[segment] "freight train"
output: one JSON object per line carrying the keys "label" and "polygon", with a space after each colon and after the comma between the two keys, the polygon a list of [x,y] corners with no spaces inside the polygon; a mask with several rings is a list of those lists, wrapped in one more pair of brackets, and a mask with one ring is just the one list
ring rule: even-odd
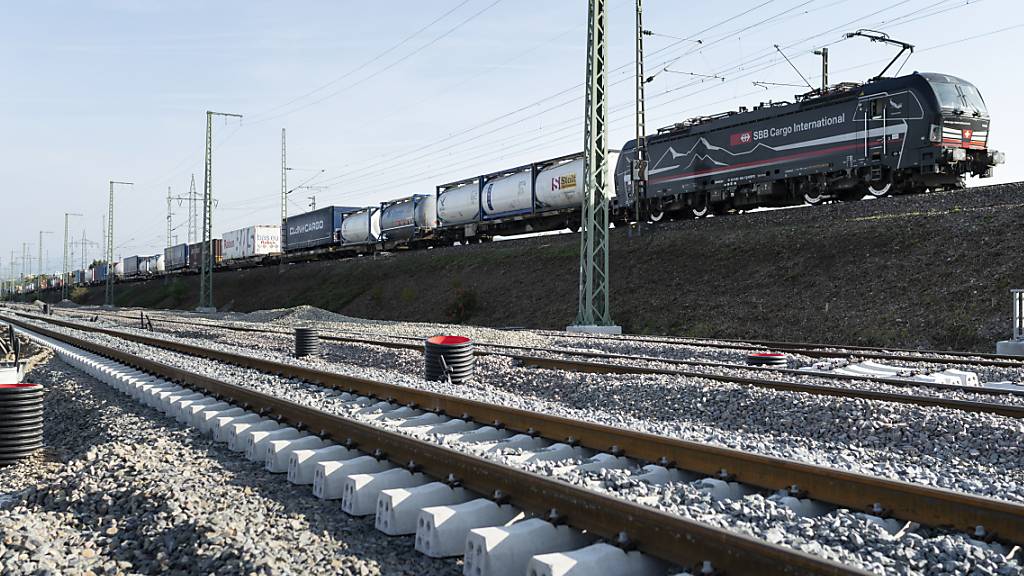
{"label": "freight train", "polygon": [[[764,207],[841,201],[964,187],[964,176],[989,177],[1004,155],[988,148],[989,116],[980,92],[966,80],[943,74],[915,73],[901,77],[876,79],[863,84],[846,83],[798,96],[795,102],[768,102],[756,107],[691,119],[662,129],[647,138],[647,189],[639,198],[634,187],[636,141],[610,151],[607,180],[615,185],[609,205],[612,221],[620,226],[641,217],[656,222],[668,217],[700,217]],[[278,225],[255,226],[231,232],[214,242],[214,265],[229,268],[328,257],[353,256],[383,250],[420,248],[487,241],[495,237],[580,227],[583,180],[583,154],[574,154],[439,185],[434,190],[367,207],[329,207],[293,216]],[[199,270],[200,244],[180,244],[164,251],[163,263],[143,264],[122,260],[115,272],[119,278],[143,277],[157,273],[185,273]]]}

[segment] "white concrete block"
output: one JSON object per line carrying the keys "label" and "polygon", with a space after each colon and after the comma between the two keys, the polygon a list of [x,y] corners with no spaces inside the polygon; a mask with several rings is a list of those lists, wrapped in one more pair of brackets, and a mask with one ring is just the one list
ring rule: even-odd
{"label": "white concrete block", "polygon": [[815,517],[823,516],[835,510],[835,507],[822,502],[806,498],[798,498],[790,495],[783,490],[769,497],[769,499],[790,509],[799,516],[812,518]]}
{"label": "white concrete block", "polygon": [[361,456],[349,460],[337,461],[325,461],[319,462],[314,470],[313,489],[314,496],[321,499],[338,499],[342,498],[345,481],[351,474],[359,474],[380,472],[392,468],[391,464],[386,461],[379,461],[371,456]]}
{"label": "white concrete block", "polygon": [[526,451],[522,454],[507,457],[511,462],[527,463],[542,462],[546,461],[550,462],[570,460],[582,461],[592,456],[595,452],[584,448],[561,443],[556,443],[534,451]]}
{"label": "white concrete block", "polygon": [[215,417],[210,429],[214,440],[218,442],[229,442],[231,429],[236,424],[252,424],[265,419],[254,412],[244,412],[238,415]]}
{"label": "white concrete block", "polygon": [[375,513],[379,494],[385,489],[402,488],[410,488],[428,483],[429,479],[422,474],[414,473],[402,468],[394,468],[382,472],[370,474],[353,474],[346,479],[343,487],[342,502],[342,511],[354,516],[367,516]]}
{"label": "white concrete block", "polygon": [[942,372],[942,374],[958,379],[961,385],[974,387],[980,386],[980,382],[977,372],[965,371],[954,369],[947,369]]}
{"label": "white concrete block", "polygon": [[467,502],[478,497],[463,488],[453,488],[443,482],[434,482],[411,488],[400,488],[383,490],[378,497],[375,522],[376,529],[388,535],[406,535],[415,533],[420,511],[426,507],[450,505]]}
{"label": "white concrete block", "polygon": [[476,424],[459,419],[453,419],[429,428],[429,434],[446,435],[470,431],[479,428]]}
{"label": "white concrete block", "polygon": [[360,452],[336,445],[332,445],[317,449],[302,449],[294,451],[289,457],[288,466],[288,481],[293,484],[302,485],[313,484],[315,467],[318,463],[332,460],[339,461],[347,460],[362,456]]}
{"label": "white concrete block", "polygon": [[402,428],[414,429],[435,427],[452,419],[442,414],[431,412],[427,412],[416,416],[407,418],[398,426]]}
{"label": "white concrete block", "polygon": [[192,425],[193,416],[197,413],[207,408],[220,408],[228,406],[227,403],[212,397],[207,397],[201,400],[193,402],[186,406],[182,407],[176,419],[180,423],[188,425]]}
{"label": "white concrete block", "polygon": [[639,463],[626,457],[618,457],[611,454],[602,452],[594,455],[578,467],[582,470],[595,472],[606,469],[629,469],[638,467]]}
{"label": "white concrete block", "polygon": [[175,418],[177,413],[176,408],[177,404],[184,401],[191,402],[205,397],[205,395],[194,391],[190,389],[186,389],[179,392],[170,394],[163,398],[159,409],[167,415]]}
{"label": "white concrete block", "polygon": [[185,393],[187,389],[178,385],[172,385],[170,386],[151,389],[151,395],[149,391],[145,392],[146,396],[142,396],[144,402],[149,406],[162,412],[164,403],[171,395],[179,393]]}
{"label": "white concrete block", "polygon": [[270,443],[275,440],[292,440],[301,438],[309,435],[291,427],[285,427],[275,430],[271,430],[257,431],[248,436],[246,443],[246,458],[254,462],[266,463],[267,453]]}
{"label": "white concrete block", "polygon": [[522,516],[520,511],[509,505],[500,506],[491,500],[481,498],[457,505],[428,507],[421,510],[417,523],[415,543],[415,549],[428,556],[438,558],[462,555],[465,549],[466,537],[471,529],[484,527],[505,525]]}
{"label": "white concrete block", "polygon": [[463,574],[467,576],[520,576],[526,573],[531,557],[541,554],[574,550],[588,545],[590,540],[578,531],[566,526],[557,526],[538,518],[530,518],[509,526],[477,528],[470,531],[466,540]]}
{"label": "white concrete block", "polygon": [[996,352],[997,354],[1019,356],[1024,356],[1024,341],[1013,340],[997,341]]}
{"label": "white concrete block", "polygon": [[232,406],[227,408],[218,410],[205,410],[195,415],[193,419],[193,426],[200,432],[207,435],[211,434],[214,425],[217,417],[236,416],[246,413],[244,409],[239,407]]}
{"label": "white concrete block", "polygon": [[272,431],[282,428],[282,425],[272,419],[262,418],[260,420],[250,423],[239,423],[233,424],[228,427],[228,448],[233,451],[238,452],[245,452],[247,448],[250,436],[254,433],[260,431]]}
{"label": "white concrete block", "polygon": [[181,415],[183,410],[194,403],[214,402],[216,400],[211,397],[201,393],[196,393],[187,397],[180,398],[169,403],[168,410],[166,411],[167,415],[177,420]]}
{"label": "white concrete block", "polygon": [[525,434],[516,434],[494,443],[486,450],[490,452],[498,452],[504,450],[515,450],[536,451],[552,445],[550,441],[540,437],[535,437]]}
{"label": "white concrete block", "polygon": [[636,479],[655,485],[673,482],[694,482],[703,476],[695,473],[683,471],[675,468],[667,468],[659,465],[649,464],[642,468],[643,472],[637,475]]}
{"label": "white concrete block", "polygon": [[462,434],[456,435],[454,440],[467,443],[478,443],[482,444],[498,442],[513,437],[511,432],[490,426],[483,426]]}
{"label": "white concrete block", "polygon": [[186,390],[182,387],[173,383],[154,382],[142,384],[130,391],[130,397],[139,402],[149,407],[160,410],[163,398],[177,392],[181,392]]}
{"label": "white concrete block", "polygon": [[270,441],[266,451],[265,464],[265,469],[272,473],[284,473],[288,471],[290,458],[295,451],[303,449],[312,450],[322,448],[327,444],[321,437],[310,435],[294,439],[278,439]]}
{"label": "white concrete block", "polygon": [[635,551],[627,553],[617,547],[603,543],[598,543],[574,551],[543,554],[535,556],[529,560],[527,572],[528,576],[664,576],[667,567],[659,561]]}
{"label": "white concrete block", "polygon": [[698,489],[709,494],[715,500],[726,500],[739,499],[746,495],[755,493],[757,489],[735,482],[728,482],[714,478],[702,478],[698,483]]}

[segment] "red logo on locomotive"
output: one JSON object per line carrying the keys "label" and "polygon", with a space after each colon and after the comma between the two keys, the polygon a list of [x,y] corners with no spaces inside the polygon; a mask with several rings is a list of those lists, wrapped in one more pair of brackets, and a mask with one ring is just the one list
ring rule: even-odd
{"label": "red logo on locomotive", "polygon": [[749,131],[733,134],[730,137],[730,145],[734,146],[744,144],[749,144],[752,140],[752,133]]}
{"label": "red logo on locomotive", "polygon": [[963,129],[962,132],[963,140],[969,142],[972,140],[973,133],[973,129]]}

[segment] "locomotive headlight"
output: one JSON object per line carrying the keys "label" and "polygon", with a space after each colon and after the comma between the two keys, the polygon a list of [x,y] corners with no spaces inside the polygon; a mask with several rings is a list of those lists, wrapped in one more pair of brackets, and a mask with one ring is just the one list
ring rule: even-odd
{"label": "locomotive headlight", "polygon": [[941,142],[942,138],[942,129],[940,125],[931,124],[929,132],[929,140],[934,143]]}
{"label": "locomotive headlight", "polygon": [[951,150],[951,157],[952,161],[957,162],[965,161],[967,158],[967,154],[965,149],[961,148],[956,148]]}
{"label": "locomotive headlight", "polygon": [[1005,153],[997,151],[991,151],[989,154],[989,164],[994,166],[995,165],[1000,165],[1005,163]]}

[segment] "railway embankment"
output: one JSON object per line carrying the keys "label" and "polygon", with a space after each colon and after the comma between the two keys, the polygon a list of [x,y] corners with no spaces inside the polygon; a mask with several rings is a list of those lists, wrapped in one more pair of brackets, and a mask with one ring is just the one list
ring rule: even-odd
{"label": "railway embankment", "polygon": [[[629,332],[729,338],[746,338],[993,351],[995,341],[1009,335],[1009,288],[1024,286],[1022,222],[1024,218],[1024,184],[1009,184],[949,192],[665,223],[637,234],[615,229],[611,237],[613,319]],[[576,306],[579,236],[566,234],[487,244],[385,254],[373,257],[300,263],[215,274],[215,299],[221,309],[248,311],[306,304],[358,317],[560,329],[573,320]],[[188,309],[197,305],[198,276],[180,276],[116,285],[117,305]],[[102,304],[103,288],[76,292],[80,304]]]}

